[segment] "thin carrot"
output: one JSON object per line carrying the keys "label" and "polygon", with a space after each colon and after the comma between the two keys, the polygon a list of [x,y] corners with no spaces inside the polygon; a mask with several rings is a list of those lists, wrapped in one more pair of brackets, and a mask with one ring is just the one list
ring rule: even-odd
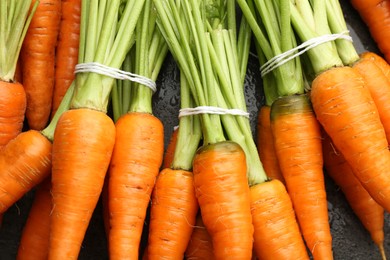
{"label": "thin carrot", "polygon": [[52,208],[51,183],[51,178],[47,177],[37,188],[35,192],[33,203],[32,205],[22,232],[17,255],[16,259],[20,260],[29,259],[33,260],[40,259],[47,259],[48,254],[50,219],[50,215]]}
{"label": "thin carrot", "polygon": [[202,214],[198,214],[197,216],[195,225],[189,242],[186,249],[185,255],[185,259],[192,260],[210,259],[211,260],[215,259],[213,252],[213,248],[212,244],[211,237],[204,225],[201,215]]}
{"label": "thin carrot", "polygon": [[[110,77],[91,72],[76,74],[76,89],[69,110],[62,114],[55,130],[53,142],[52,175],[53,211],[51,217],[49,252],[49,259],[77,259],[91,217],[101,194],[105,178],[110,162],[114,147],[116,134],[114,122],[107,114],[108,103],[114,80]],[[79,56],[79,63],[96,62],[119,70],[130,48],[136,24],[145,2],[140,0],[123,2],[119,0],[107,2],[103,1],[82,1],[82,7]],[[87,21],[95,21],[87,26]]]}
{"label": "thin carrot", "polygon": [[390,46],[388,40],[390,33],[390,2],[386,0],[349,0],[367,26],[369,30],[371,35],[376,43],[381,52],[385,55],[387,61],[390,62]]}
{"label": "thin carrot", "polygon": [[18,80],[18,75],[20,47],[25,38],[26,31],[30,24],[31,19],[36,9],[37,5],[32,6],[29,12],[31,1],[24,1],[23,4],[17,4],[16,1],[7,1],[7,3],[0,5],[0,10],[1,14],[0,19],[0,90],[0,150],[11,140],[17,136],[22,130],[26,107],[26,94],[24,88]]}
{"label": "thin carrot", "polygon": [[38,6],[30,25],[21,49],[21,59],[23,83],[27,96],[27,101],[26,116],[30,129],[41,130],[46,127],[49,119],[51,109],[54,81],[55,65],[55,52],[61,15],[61,0],[41,0],[39,1],[33,0],[32,3],[39,2]]}
{"label": "thin carrot", "polygon": [[173,160],[174,156],[174,152],[176,147],[178,131],[179,131],[179,129],[178,127],[174,129],[172,133],[168,144],[166,149],[164,153],[163,163],[162,168],[169,168]]}
{"label": "thin carrot", "polygon": [[383,259],[386,259],[384,248],[384,209],[378,204],[375,201],[365,189],[355,176],[342,154],[337,150],[329,136],[323,131],[323,146],[324,165],[326,172],[342,190],[349,204],[363,225],[370,234],[373,241],[378,247]]}
{"label": "thin carrot", "polygon": [[51,115],[53,116],[68,88],[74,79],[75,78],[74,69],[78,61],[78,57],[80,26],[81,4],[81,0],[61,0],[61,18],[58,36],[58,40],[55,51],[55,71]]}

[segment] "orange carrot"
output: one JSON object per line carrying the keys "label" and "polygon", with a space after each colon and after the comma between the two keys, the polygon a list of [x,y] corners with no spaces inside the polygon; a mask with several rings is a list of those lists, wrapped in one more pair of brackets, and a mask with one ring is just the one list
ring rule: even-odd
{"label": "orange carrot", "polygon": [[290,196],[297,216],[298,222],[307,245],[315,259],[332,259],[332,240],[328,218],[328,213],[323,171],[323,162],[321,140],[320,126],[314,115],[309,99],[306,95],[297,95],[293,96],[283,97],[273,102],[271,110],[271,125],[275,142],[275,148],[281,169],[286,182],[288,192]]}
{"label": "orange carrot", "polygon": [[75,78],[74,69],[78,61],[79,40],[80,34],[81,0],[62,0],[61,13],[61,19],[58,36],[58,42],[56,47],[55,66],[55,73],[51,113],[52,117],[55,113],[66,91],[74,79]]}
{"label": "orange carrot", "polygon": [[168,259],[183,259],[195,222],[198,209],[198,204],[195,196],[195,192],[193,184],[193,176],[192,172],[183,170],[176,170],[165,167],[160,173],[157,179],[155,187],[153,191],[149,229],[148,250],[148,259],[155,259],[161,257]]}
{"label": "orange carrot", "polygon": [[51,162],[51,154],[52,144],[46,137],[39,132],[34,130],[29,130],[20,134],[6,145],[1,153],[0,162],[0,167],[2,171],[0,175],[0,213],[4,212],[27,192],[46,178],[50,174]]}
{"label": "orange carrot", "polygon": [[216,259],[250,259],[252,255],[253,233],[252,217],[250,210],[250,195],[246,177],[246,165],[245,154],[239,145],[230,141],[226,141],[204,146],[199,149],[194,158],[193,167],[195,191],[200,207],[203,221],[212,238],[214,251]]}
{"label": "orange carrot", "polygon": [[390,82],[390,68],[389,64],[384,58],[373,52],[367,51],[364,52],[360,54],[360,59],[366,60],[370,60],[374,62],[382,71],[383,73],[389,80]]}
{"label": "orange carrot", "polygon": [[141,235],[144,226],[144,222],[152,191],[162,162],[164,145],[163,144],[163,126],[160,120],[152,115],[147,113],[133,112],[120,117],[116,124],[116,141],[109,171],[109,203],[110,219],[109,250],[110,258],[115,259],[123,257],[136,259],[138,257]]}
{"label": "orange carrot", "polygon": [[384,209],[378,204],[375,201],[365,189],[355,176],[349,165],[345,160],[343,156],[337,149],[332,142],[329,136],[323,130],[323,147],[324,165],[327,173],[342,190],[349,204],[363,225],[370,234],[372,239],[379,249],[383,259],[386,259],[384,248],[384,233],[383,229],[384,223]]}
{"label": "orange carrot", "polygon": [[385,131],[388,142],[390,144],[390,113],[387,112],[390,111],[390,102],[387,101],[390,100],[390,78],[385,76],[382,69],[376,64],[380,63],[372,60],[372,59],[368,57],[373,55],[365,55],[365,57],[354,63],[353,68],[355,69],[362,75],[366,85],[370,92],[373,100],[378,110],[379,115]]}
{"label": "orange carrot", "polygon": [[384,129],[379,117],[377,109],[361,75],[355,70],[349,67],[341,67],[328,70],[322,73],[313,81],[312,86],[311,97],[317,117],[335,145],[343,155],[351,167],[355,175],[377,203],[381,205],[385,210],[390,211],[390,186],[386,183],[390,183],[390,177],[387,173],[390,166],[390,153]]}
{"label": "orange carrot", "polygon": [[52,207],[51,184],[51,178],[48,177],[38,186],[35,192],[33,204],[32,205],[26,222],[23,229],[16,259],[20,260],[29,259],[33,260],[40,259],[47,259],[48,253],[49,238],[50,218]]}
{"label": "orange carrot", "polygon": [[[46,127],[49,119],[51,108],[55,68],[54,64],[55,60],[55,51],[61,15],[61,0],[40,0],[38,7],[34,15],[28,30],[21,50],[23,85],[27,94],[27,101],[26,116],[30,129],[41,130]],[[32,5],[34,4],[36,0],[32,0]]]}
{"label": "orange carrot", "polygon": [[280,169],[279,163],[275,151],[274,142],[274,138],[272,134],[270,117],[271,107],[269,106],[262,106],[259,111],[258,115],[257,130],[257,146],[261,162],[262,162],[265,171],[270,179],[277,179],[284,183],[284,178]]}
{"label": "orange carrot", "polygon": [[178,128],[175,128],[172,133],[171,137],[165,152],[164,155],[162,168],[169,168],[173,160],[174,156],[174,152],[176,147],[178,131]]}
{"label": "orange carrot", "polygon": [[101,193],[115,140],[115,126],[111,119],[103,112],[80,108],[64,112],[58,122],[54,136],[52,158],[52,182],[53,210],[51,215],[49,259],[77,259],[86,230]]}
{"label": "orange carrot", "polygon": [[386,0],[349,0],[367,26],[369,30],[372,37],[377,44],[379,49],[385,56],[387,61],[390,62],[390,45],[388,39],[390,36],[390,1]]}
{"label": "orange carrot", "polygon": [[0,99],[0,149],[2,149],[9,141],[13,139],[22,131],[25,113],[26,107],[26,95],[23,87],[20,83],[14,82],[16,83],[1,81],[0,79],[0,92],[1,90]]}
{"label": "orange carrot", "polygon": [[208,259],[212,260],[215,259],[213,252],[212,242],[211,237],[204,225],[201,215],[202,214],[198,214],[197,216],[195,225],[189,242],[186,249],[185,255],[185,259],[190,260],[195,260]]}
{"label": "orange carrot", "polygon": [[[309,259],[307,251],[297,224],[294,210],[290,198],[283,184],[279,180],[275,179],[251,187],[251,209],[255,228],[254,247],[256,254],[259,259]],[[275,239],[277,240],[277,248],[274,244]]]}

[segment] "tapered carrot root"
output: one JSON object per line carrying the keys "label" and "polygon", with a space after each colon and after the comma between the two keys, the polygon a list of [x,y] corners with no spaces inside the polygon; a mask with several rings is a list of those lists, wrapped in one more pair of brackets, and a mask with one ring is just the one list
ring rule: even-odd
{"label": "tapered carrot root", "polygon": [[48,177],[39,185],[35,193],[35,197],[26,222],[24,226],[18,250],[17,257],[18,260],[32,260],[47,259],[48,254],[50,223],[50,216],[52,208],[51,183],[51,178]]}
{"label": "tapered carrot root", "polygon": [[117,133],[115,147],[110,166],[109,177],[109,200],[110,222],[111,229],[109,236],[109,254],[111,259],[138,259],[141,235],[144,227],[144,222],[152,191],[154,187],[156,178],[162,163],[164,147],[163,125],[159,119],[150,114],[133,112],[126,114],[119,119],[116,124],[116,131]]}
{"label": "tapered carrot root", "polygon": [[254,249],[258,258],[263,259],[309,259],[305,244],[302,237],[295,215],[292,203],[289,195],[283,183],[275,179],[259,184],[255,185],[250,188],[251,194],[251,210],[255,229],[254,234]]}
{"label": "tapered carrot root", "polygon": [[198,214],[196,218],[196,222],[192,232],[191,237],[186,249],[185,255],[185,259],[190,260],[198,260],[207,259],[211,260],[215,259],[213,249],[211,237],[204,224],[202,219],[201,214]]}
{"label": "tapered carrot root", "polygon": [[328,212],[323,170],[323,163],[321,139],[320,125],[316,119],[307,96],[305,95],[296,95],[281,98],[273,102],[271,110],[271,125],[275,140],[275,147],[282,172],[286,182],[287,190],[291,198],[303,236],[310,251],[315,259],[333,259],[332,246],[332,240],[328,218]]}
{"label": "tapered carrot root", "polygon": [[52,164],[52,183],[53,209],[51,217],[49,252],[49,259],[77,259],[86,230],[101,193],[105,177],[109,164],[115,140],[115,127],[113,121],[105,113],[89,109],[75,109],[64,112],[59,120],[54,134]]}
{"label": "tapered carrot root", "polygon": [[257,132],[257,146],[261,162],[262,162],[265,171],[270,179],[277,179],[284,183],[284,178],[280,169],[279,163],[275,152],[273,135],[272,134],[270,116],[271,106],[262,106],[259,111],[258,115]]}
{"label": "tapered carrot root", "polygon": [[212,238],[214,251],[216,259],[250,259],[252,255],[253,241],[253,231],[252,218],[250,210],[250,197],[249,188],[246,177],[246,162],[245,155],[241,147],[235,143],[230,141],[226,141],[205,146],[199,149],[195,156],[193,164],[194,182],[196,195],[198,200],[204,223]]}
{"label": "tapered carrot root", "polygon": [[324,131],[323,136],[323,147],[324,165],[327,173],[342,190],[349,204],[363,225],[370,234],[372,239],[379,249],[383,257],[384,255],[384,233],[383,229],[384,225],[384,209],[377,203],[375,201],[365,189],[355,176],[351,169],[351,168],[342,155],[333,144],[329,136]]}
{"label": "tapered carrot root", "polygon": [[30,130],[20,134],[6,145],[1,153],[0,162],[0,169],[2,169],[0,173],[0,213],[4,212],[27,192],[45,179],[50,174],[52,146],[51,142],[39,132],[34,130]]}
{"label": "tapered carrot root", "polygon": [[162,168],[169,168],[173,160],[174,156],[175,149],[176,147],[177,139],[179,128],[176,128],[172,133],[171,137],[166,150],[164,154],[163,163]]}
{"label": "tapered carrot root", "polygon": [[61,13],[61,20],[59,29],[58,42],[56,47],[55,72],[55,79],[53,92],[52,109],[51,115],[53,116],[66,92],[75,77],[74,68],[78,61],[78,56],[80,32],[81,1],[82,0],[62,0]]}
{"label": "tapered carrot root", "polygon": [[343,67],[341,68],[334,68],[322,73],[313,81],[312,85],[311,98],[317,118],[331,138],[334,144],[343,155],[351,167],[355,175],[377,203],[381,205],[385,210],[390,211],[390,177],[389,173],[390,165],[390,154],[384,129],[379,117],[378,112],[368,89],[365,85],[361,75],[355,70],[349,67]]}
{"label": "tapered carrot root", "polygon": [[0,142],[0,149],[2,149],[7,143],[18,135],[22,131],[25,113],[26,107],[26,95],[25,91],[23,87],[20,83],[11,83],[0,81]]}
{"label": "tapered carrot root", "polygon": [[390,101],[390,81],[385,75],[378,65],[370,59],[361,59],[353,65],[353,68],[357,70],[362,76],[364,80],[366,85],[370,92],[373,100],[378,110],[379,115],[385,131],[388,143],[390,143]]}
{"label": "tapered carrot root", "polygon": [[[27,94],[27,103],[26,116],[30,129],[41,130],[47,125],[51,111],[55,69],[55,49],[58,33],[61,14],[61,0],[40,0],[38,7],[32,19],[21,50],[23,85]],[[36,2],[33,0],[32,5]]]}
{"label": "tapered carrot root", "polygon": [[148,259],[183,259],[196,219],[196,215],[198,210],[198,203],[195,196],[195,191],[193,185],[193,176],[192,172],[181,170],[177,170],[166,168],[159,174],[152,196],[151,212],[149,228],[148,247]]}

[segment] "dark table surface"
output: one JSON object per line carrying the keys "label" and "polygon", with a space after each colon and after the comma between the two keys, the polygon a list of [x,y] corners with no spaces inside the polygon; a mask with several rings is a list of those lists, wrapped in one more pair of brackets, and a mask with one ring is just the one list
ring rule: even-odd
{"label": "dark table surface", "polygon": [[[340,189],[326,175],[326,185],[329,213],[329,219],[333,241],[334,258],[342,260],[355,259],[368,260],[381,259],[377,248],[364,228],[352,211]],[[157,82],[160,90],[154,95],[154,114],[161,119],[165,127],[165,139],[167,143],[174,127],[179,123],[177,117],[179,106],[179,72],[172,57],[168,55]],[[6,212],[0,232],[0,260],[15,259],[21,232],[33,199],[34,190],[32,190]],[[105,234],[103,224],[101,203],[99,203],[95,211],[83,243],[79,259],[108,259]],[[340,0],[356,49],[360,52],[367,50],[379,53],[378,49],[370,36],[367,28],[357,13],[351,6],[347,0]],[[256,57],[250,57],[245,85],[245,89],[252,127],[255,132],[257,112],[263,101],[261,89],[261,79],[259,73],[259,66]],[[385,250],[390,256],[390,235],[389,216],[386,212],[385,219]]]}

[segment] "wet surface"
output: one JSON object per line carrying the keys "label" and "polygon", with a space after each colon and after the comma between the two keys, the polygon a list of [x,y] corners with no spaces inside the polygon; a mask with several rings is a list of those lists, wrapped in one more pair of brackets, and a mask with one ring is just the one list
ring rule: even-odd
{"label": "wet surface", "polygon": [[[329,209],[329,218],[333,240],[334,258],[342,260],[355,259],[368,260],[381,258],[377,249],[370,237],[348,205],[342,191],[326,176],[326,186]],[[163,121],[165,129],[165,141],[167,145],[174,126],[178,125],[179,97],[179,71],[172,57],[168,55],[157,82],[160,89],[154,94],[154,114]],[[34,191],[31,191],[7,211],[4,217],[3,226],[0,230],[0,260],[15,259],[20,235],[32,201]],[[95,211],[82,246],[79,259],[108,259],[105,234],[103,225],[101,204],[99,204]],[[256,58],[251,55],[248,66],[248,71],[245,83],[245,92],[253,131],[255,131],[257,112],[263,101],[258,63]],[[351,7],[347,0],[342,0],[341,2],[349,28],[358,52],[368,50],[379,53],[369,34],[367,29],[360,19],[358,15]],[[390,256],[390,235],[389,216],[386,212],[385,227],[385,249]]]}

